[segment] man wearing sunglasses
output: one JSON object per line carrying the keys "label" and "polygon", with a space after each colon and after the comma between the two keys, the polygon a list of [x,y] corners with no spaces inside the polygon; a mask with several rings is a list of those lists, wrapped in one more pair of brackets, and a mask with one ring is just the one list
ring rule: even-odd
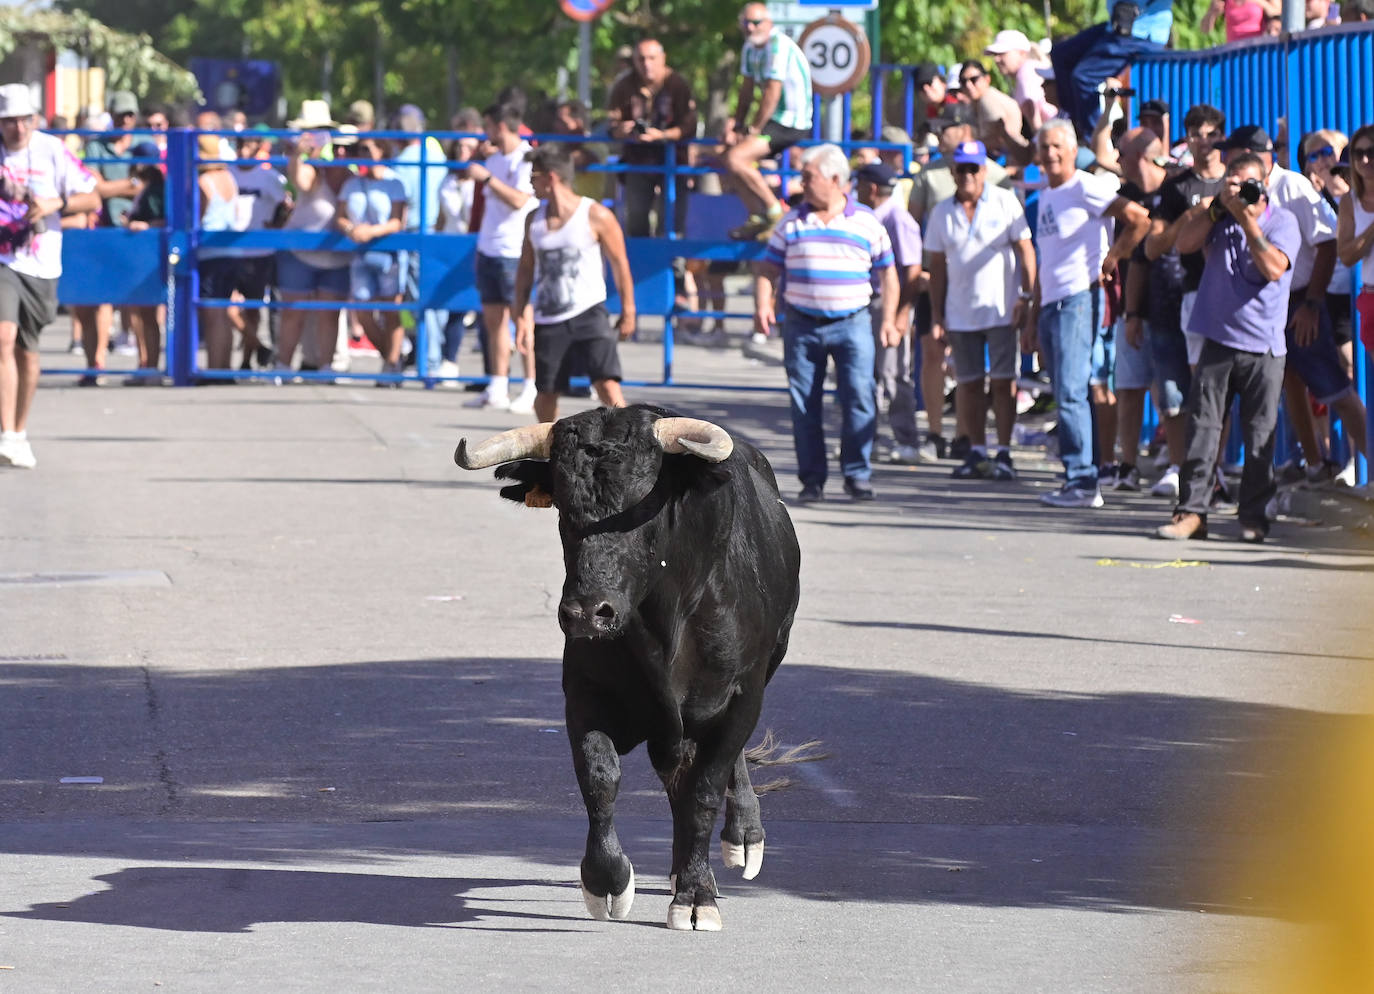
{"label": "man wearing sunglasses", "polygon": [[766,238],[783,214],[784,207],[756,166],[760,159],[777,155],[811,135],[813,98],[809,64],[798,46],[774,25],[764,3],[748,3],[741,12],[740,27],[746,39],[741,52],[741,80],[734,116],[727,120],[723,143],[728,147],[723,165],[736,182],[742,199],[752,214],[747,222],[729,232],[732,239],[749,240]]}

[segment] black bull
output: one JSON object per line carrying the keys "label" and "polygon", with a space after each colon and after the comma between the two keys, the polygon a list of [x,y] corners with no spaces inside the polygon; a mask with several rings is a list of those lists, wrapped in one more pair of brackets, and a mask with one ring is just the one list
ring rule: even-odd
{"label": "black bull", "polygon": [[454,460],[469,470],[501,464],[496,476],[513,482],[500,495],[530,506],[557,507],[566,573],[558,620],[566,636],[563,663],[566,721],[579,786],[588,812],[589,832],[580,874],[587,908],[595,918],[627,918],[634,895],[634,869],[622,849],[612,822],[622,756],[644,742],[651,762],[665,786],[673,817],[671,929],[718,930],[721,926],[709,856],[710,836],[723,799],[722,861],[751,880],[761,868],[765,835],[743,752],[760,716],[764,689],[785,654],[799,594],[799,548],[773,472],[762,453],[708,422],[679,417],[661,408],[640,405],[617,410],[595,409],[556,422],[508,431],[469,450],[463,439]]}

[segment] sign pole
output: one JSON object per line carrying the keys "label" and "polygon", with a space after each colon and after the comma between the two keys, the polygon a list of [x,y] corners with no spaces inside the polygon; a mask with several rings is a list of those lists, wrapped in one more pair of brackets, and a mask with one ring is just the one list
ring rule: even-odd
{"label": "sign pole", "polygon": [[591,32],[591,20],[581,20],[579,26],[578,94],[578,98],[586,108],[591,106],[591,63],[592,55]]}

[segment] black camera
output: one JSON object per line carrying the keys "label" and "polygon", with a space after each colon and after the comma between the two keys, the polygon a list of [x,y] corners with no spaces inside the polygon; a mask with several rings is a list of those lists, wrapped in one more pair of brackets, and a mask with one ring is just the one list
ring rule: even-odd
{"label": "black camera", "polygon": [[1136,91],[1134,88],[1110,88],[1105,91],[1108,96],[1123,98],[1136,96]]}
{"label": "black camera", "polygon": [[1242,182],[1237,193],[1240,200],[1248,206],[1252,206],[1258,203],[1264,194],[1264,188],[1259,180],[1251,178]]}

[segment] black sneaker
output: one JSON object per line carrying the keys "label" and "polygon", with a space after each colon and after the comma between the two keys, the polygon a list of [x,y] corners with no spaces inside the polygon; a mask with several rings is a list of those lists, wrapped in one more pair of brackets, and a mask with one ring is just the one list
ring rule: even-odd
{"label": "black sneaker", "polygon": [[998,452],[993,463],[993,479],[1000,481],[1011,481],[1018,477],[1012,461],[1012,457],[1009,451],[1004,450]]}
{"label": "black sneaker", "polygon": [[1107,463],[1100,466],[1098,470],[1098,486],[1099,490],[1111,490],[1115,489],[1115,485],[1118,477],[1119,467],[1116,463]]}
{"label": "black sneaker", "polygon": [[1111,488],[1118,491],[1137,492],[1141,490],[1141,474],[1136,466],[1122,463],[1118,466],[1115,480]]}
{"label": "black sneaker", "polygon": [[873,501],[877,495],[869,482],[852,479],[846,479],[844,485],[845,492],[849,494],[853,500],[861,502]]}
{"label": "black sneaker", "polygon": [[950,459],[963,460],[968,459],[972,451],[971,439],[967,436],[957,436],[949,447],[948,454]]}
{"label": "black sneaker", "polygon": [[992,477],[994,473],[993,464],[986,454],[981,452],[971,452],[960,465],[953,470],[951,476],[956,479],[987,479]]}
{"label": "black sneaker", "polygon": [[807,504],[819,502],[824,500],[823,490],[821,486],[816,484],[806,484],[797,495],[797,502],[800,504]]}

